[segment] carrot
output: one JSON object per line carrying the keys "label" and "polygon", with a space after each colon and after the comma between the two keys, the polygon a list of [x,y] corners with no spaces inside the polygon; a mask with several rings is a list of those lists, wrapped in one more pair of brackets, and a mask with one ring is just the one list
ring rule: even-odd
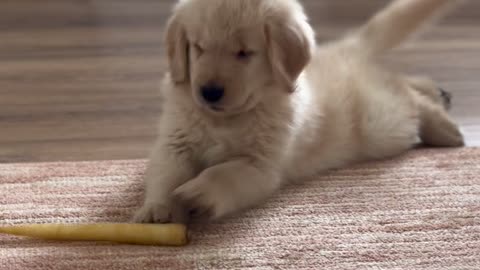
{"label": "carrot", "polygon": [[0,226],[0,233],[32,237],[50,240],[77,241],[106,241],[129,244],[149,245],[181,246],[187,244],[188,240],[186,226],[182,224],[151,224],[117,223],[101,223],[97,224],[38,224],[24,225]]}

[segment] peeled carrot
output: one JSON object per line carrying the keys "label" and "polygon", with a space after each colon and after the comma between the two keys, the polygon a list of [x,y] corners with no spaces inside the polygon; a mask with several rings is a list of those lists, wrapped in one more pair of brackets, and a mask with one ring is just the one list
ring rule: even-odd
{"label": "peeled carrot", "polygon": [[75,241],[106,241],[129,244],[146,245],[177,246],[186,245],[188,241],[186,225],[180,224],[145,224],[123,223],[102,223],[98,224],[38,224],[24,225],[0,226],[0,233],[32,237],[50,240]]}

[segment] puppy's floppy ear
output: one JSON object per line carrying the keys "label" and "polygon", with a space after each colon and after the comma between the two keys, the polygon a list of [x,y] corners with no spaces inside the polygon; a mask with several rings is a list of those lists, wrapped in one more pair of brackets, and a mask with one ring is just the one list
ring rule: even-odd
{"label": "puppy's floppy ear", "polygon": [[285,84],[289,91],[294,91],[296,80],[302,71],[309,62],[312,56],[315,45],[315,39],[313,31],[303,16],[299,16],[303,18],[283,18],[273,19],[266,24],[265,32],[266,36],[268,52],[274,75]]}
{"label": "puppy's floppy ear", "polygon": [[166,30],[165,39],[169,64],[169,67],[172,78],[175,83],[181,83],[185,82],[189,80],[189,72],[188,43],[184,26],[181,23],[177,15],[173,15],[168,21]]}

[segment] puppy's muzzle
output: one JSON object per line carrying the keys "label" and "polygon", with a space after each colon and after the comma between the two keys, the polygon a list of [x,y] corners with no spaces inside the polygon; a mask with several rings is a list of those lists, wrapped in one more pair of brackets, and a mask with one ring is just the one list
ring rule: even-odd
{"label": "puppy's muzzle", "polygon": [[200,90],[201,95],[205,102],[209,104],[213,104],[217,103],[221,101],[225,94],[225,92],[224,87],[219,86],[214,84],[208,84],[210,85],[202,86]]}

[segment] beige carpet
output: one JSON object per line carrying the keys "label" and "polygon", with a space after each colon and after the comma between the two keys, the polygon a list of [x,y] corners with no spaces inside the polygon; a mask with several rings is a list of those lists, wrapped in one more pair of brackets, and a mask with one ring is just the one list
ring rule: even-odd
{"label": "beige carpet", "polygon": [[[390,161],[372,163],[330,173],[315,180],[295,187],[287,188],[259,208],[219,223],[191,226],[192,241],[189,246],[178,248],[150,247],[78,242],[70,243],[41,241],[0,235],[0,269],[248,269],[480,269],[480,149],[466,148],[451,150],[416,150]],[[118,222],[126,220],[134,210],[142,196],[140,183],[145,161],[109,161],[101,162],[56,163],[0,165],[0,222],[4,224],[43,222]]]}

